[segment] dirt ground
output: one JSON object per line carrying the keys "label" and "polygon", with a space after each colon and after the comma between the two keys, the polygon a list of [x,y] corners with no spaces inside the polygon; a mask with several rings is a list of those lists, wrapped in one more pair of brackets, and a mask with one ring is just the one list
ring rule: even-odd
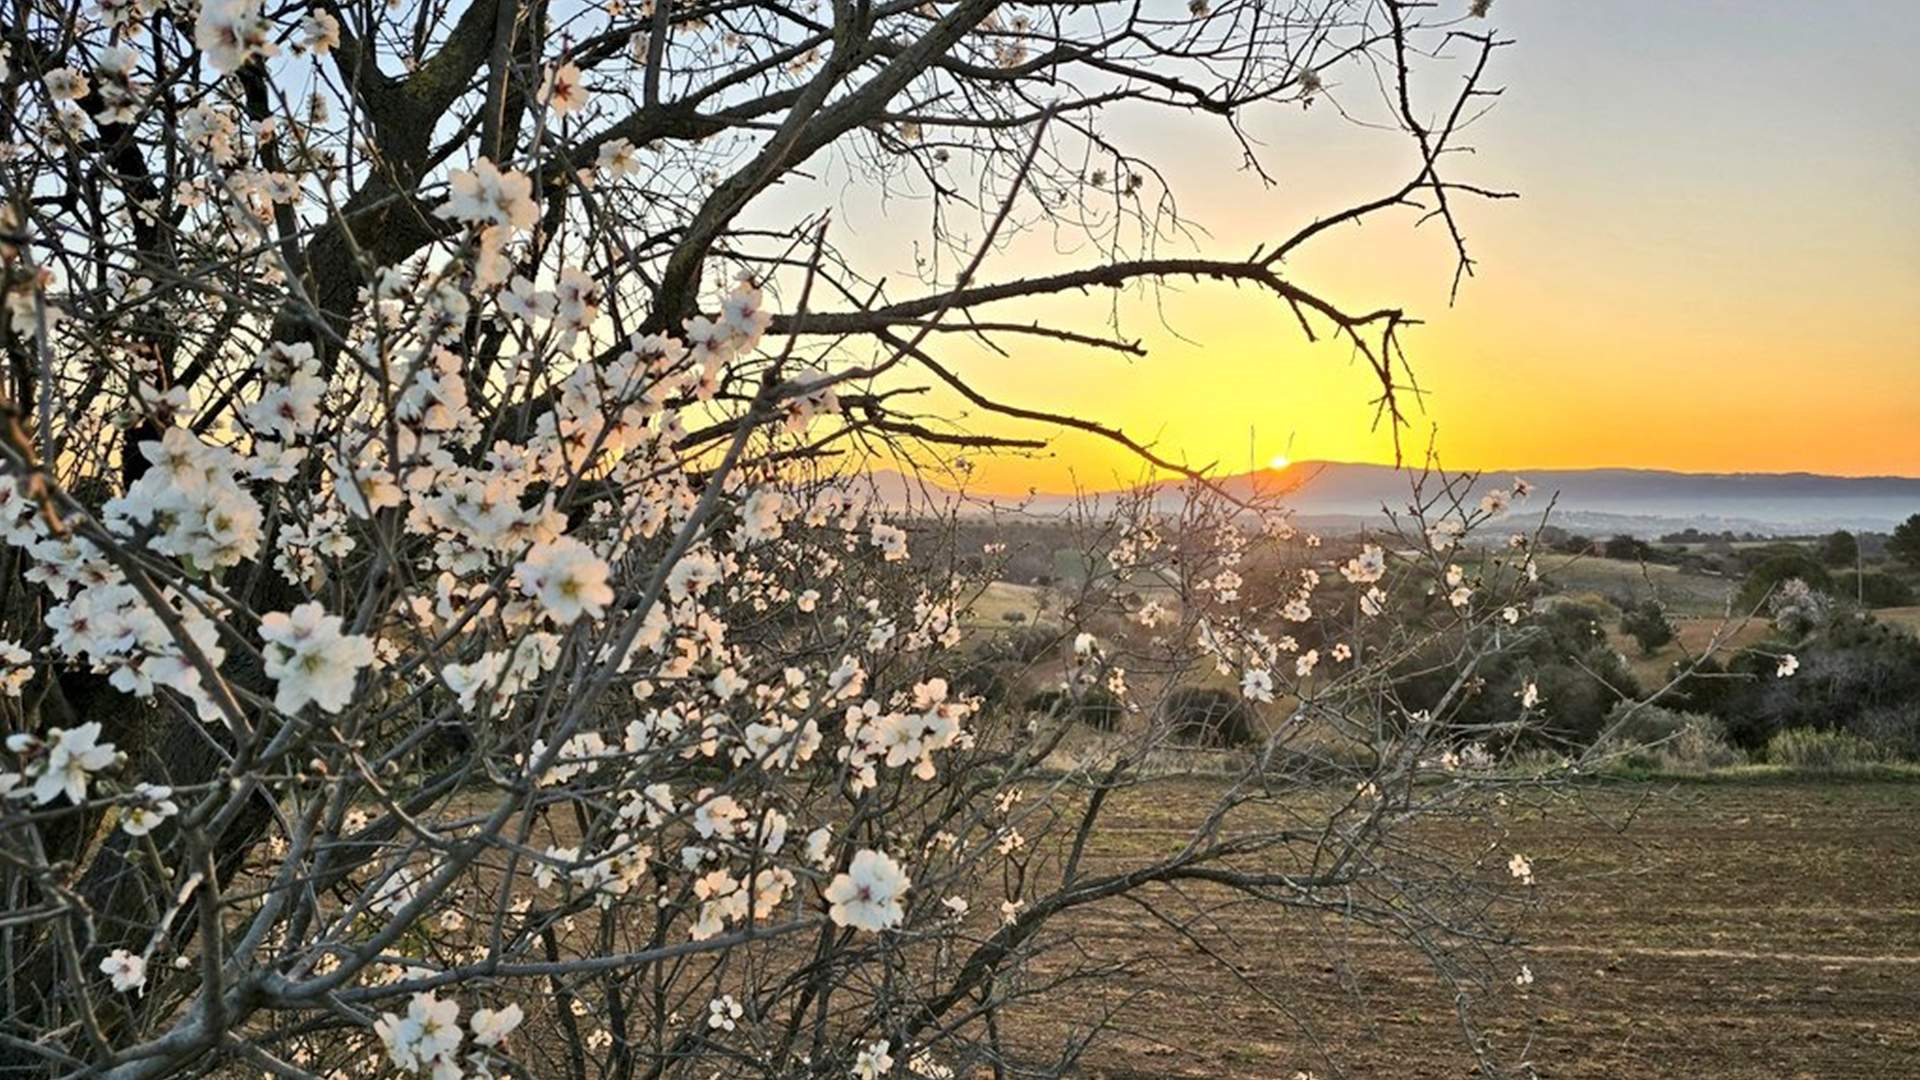
{"label": "dirt ground", "polygon": [[[1535,982],[1524,990],[1506,987],[1475,1009],[1498,1056],[1520,1076],[1558,1077],[1821,1078],[1920,1076],[1920,784],[1776,782],[1605,785],[1580,794],[1581,805],[1515,824],[1511,843],[1532,853],[1543,906],[1523,926]],[[1136,910],[1115,908],[1085,918],[1082,942],[1094,958],[1152,952],[1159,957],[1042,1014],[1010,1018],[1014,1045],[1044,1055],[1098,1012],[1113,1010],[1112,1031],[1082,1059],[1080,1075],[1115,1078],[1176,1077],[1466,1077],[1474,1074],[1451,996],[1419,958],[1382,936],[1359,934],[1334,950],[1324,938],[1248,908],[1221,909],[1206,941],[1214,957],[1172,939]],[[1176,789],[1134,805],[1101,842],[1111,852],[1172,836],[1187,800]]]}

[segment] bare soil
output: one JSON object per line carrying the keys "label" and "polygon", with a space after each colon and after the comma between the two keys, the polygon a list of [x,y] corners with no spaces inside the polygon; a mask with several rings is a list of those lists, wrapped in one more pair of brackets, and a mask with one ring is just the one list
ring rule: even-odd
{"label": "bare soil", "polygon": [[[1783,781],[1599,785],[1547,814],[1515,822],[1507,843],[1533,855],[1542,906],[1522,925],[1535,982],[1524,990],[1505,985],[1472,1007],[1495,1053],[1521,1076],[1580,1077],[1840,1078],[1920,1076],[1920,784]],[[1181,941],[1130,905],[1096,911],[1080,920],[1080,943],[1094,958],[1155,955],[1065,1003],[1054,1001],[1008,1018],[1013,1055],[1041,1065],[1063,1040],[1109,1012],[1112,1030],[1080,1060],[1079,1075],[1116,1078],[1175,1077],[1462,1077],[1476,1075],[1450,993],[1419,955],[1384,936],[1359,932],[1341,943],[1251,906],[1220,907],[1201,946]],[[1205,794],[1194,780],[1184,799],[1178,785],[1129,802],[1098,842],[1108,858],[1172,840]]]}

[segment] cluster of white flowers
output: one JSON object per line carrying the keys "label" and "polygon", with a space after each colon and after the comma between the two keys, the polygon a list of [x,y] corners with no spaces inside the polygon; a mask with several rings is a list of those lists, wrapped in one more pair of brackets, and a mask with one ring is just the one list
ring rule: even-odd
{"label": "cluster of white flowers", "polygon": [[915,777],[928,781],[936,775],[934,753],[971,744],[963,722],[973,708],[968,702],[948,700],[949,689],[945,679],[935,678],[915,685],[910,699],[897,703],[899,707],[886,710],[873,698],[845,709],[845,743],[839,757],[849,766],[849,786],[857,792],[877,783],[877,765],[896,769],[912,764]]}
{"label": "cluster of white flowers", "polygon": [[538,600],[546,617],[561,626],[572,623],[584,615],[599,620],[615,596],[608,582],[609,566],[585,544],[571,537],[563,537],[535,546],[517,568],[523,591]]}
{"label": "cluster of white flowers", "polygon": [[1376,544],[1368,544],[1363,547],[1361,552],[1342,566],[1341,573],[1348,582],[1356,584],[1371,584],[1381,581],[1387,570],[1385,550]]}
{"label": "cluster of white flowers", "polygon": [[1542,700],[1537,683],[1531,679],[1527,679],[1519,690],[1515,691],[1515,696],[1520,700],[1521,706],[1524,710],[1532,710],[1538,707]]}
{"label": "cluster of white flowers", "polygon": [[122,808],[121,827],[128,835],[141,836],[149,834],[164,821],[180,812],[178,806],[172,799],[172,789],[167,786],[141,782],[136,784],[132,793],[132,801]]}
{"label": "cluster of white flowers", "polygon": [[1242,676],[1241,685],[1242,695],[1249,700],[1270,703],[1274,700],[1274,682],[1271,673],[1263,668],[1248,668]]}
{"label": "cluster of white flowers", "polygon": [[540,100],[557,115],[563,116],[579,111],[586,105],[588,94],[582,83],[582,73],[576,64],[569,62],[556,65],[548,69],[540,93]]}
{"label": "cluster of white flowers", "polygon": [[254,56],[268,57],[278,54],[278,47],[273,43],[274,27],[262,16],[260,0],[202,0],[193,38],[215,71],[225,74],[236,72]]}
{"label": "cluster of white flowers", "polygon": [[[35,804],[45,805],[64,795],[74,805],[84,803],[94,774],[115,766],[119,758],[113,743],[99,741],[103,726],[95,720],[70,729],[52,728],[43,739],[24,733],[7,736],[6,748],[21,760],[20,773],[0,773],[0,793],[18,792],[30,797]],[[30,786],[19,789],[24,777]]]}
{"label": "cluster of white flowers", "polygon": [[374,1030],[384,1045],[394,1066],[403,1071],[432,1074],[436,1080],[456,1080],[462,1074],[457,1055],[466,1034],[459,1025],[460,1004],[452,1000],[442,1001],[429,991],[412,996],[405,1015],[384,1014],[374,1022]]}
{"label": "cluster of white flowers", "polygon": [[1474,590],[1465,582],[1465,569],[1457,564],[1451,564],[1446,568],[1445,582],[1448,604],[1457,609],[1466,609],[1470,603]]}
{"label": "cluster of white flowers", "polygon": [[265,673],[278,683],[274,707],[291,716],[310,702],[330,713],[338,713],[349,704],[358,673],[375,661],[372,642],[364,636],[343,633],[341,616],[329,614],[316,602],[301,604],[290,613],[272,612],[261,617],[260,634],[264,643]]}
{"label": "cluster of white flowers", "polygon": [[532,199],[532,182],[530,177],[514,171],[502,172],[493,161],[481,157],[469,170],[457,170],[451,175],[447,200],[439,212],[442,216],[481,227],[499,226],[514,230],[531,229],[537,220],[537,208]]}
{"label": "cluster of white flowers", "polygon": [[0,695],[17,699],[34,674],[32,653],[16,642],[0,640]]}
{"label": "cluster of white flowers", "polygon": [[[507,1037],[521,1024],[525,1015],[518,1004],[509,1004],[499,1009],[480,1007],[470,1017],[467,1031],[459,1026],[460,1005],[456,1001],[440,999],[430,991],[413,994],[404,1015],[384,1013],[374,1021],[374,1030],[394,1067],[406,1073],[429,1074],[436,1080],[461,1080],[469,1068],[480,1078],[493,1075],[487,1051],[503,1050]],[[463,1059],[460,1053],[470,1031],[476,1049]]]}
{"label": "cluster of white flowers", "polygon": [[712,1030],[735,1031],[738,1021],[744,1016],[744,1009],[731,994],[724,994],[709,1002],[708,1008],[707,1027]]}
{"label": "cluster of white flowers", "polygon": [[825,890],[824,896],[830,905],[829,915],[835,925],[876,932],[899,927],[905,918],[903,899],[912,883],[898,863],[883,852],[863,848],[853,856],[846,870],[835,877]]}
{"label": "cluster of white flowers", "polygon": [[856,1080],[881,1080],[892,1072],[894,1064],[890,1043],[885,1040],[876,1040],[862,1047],[857,1055],[851,1074]]}

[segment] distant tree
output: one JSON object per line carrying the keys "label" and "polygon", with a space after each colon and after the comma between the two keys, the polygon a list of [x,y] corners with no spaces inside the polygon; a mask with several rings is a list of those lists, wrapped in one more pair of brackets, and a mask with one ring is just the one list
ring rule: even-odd
{"label": "distant tree", "polygon": [[1466,693],[1449,696],[1451,684],[1445,671],[1432,666],[1447,644],[1438,642],[1407,660],[1405,678],[1394,686],[1397,699],[1411,703],[1445,700],[1453,701],[1452,721],[1459,730],[1498,732],[1513,721],[1525,698],[1527,685],[1533,684],[1542,725],[1489,739],[1496,744],[1554,747],[1560,753],[1572,746],[1589,747],[1604,730],[1608,713],[1618,701],[1639,696],[1637,680],[1605,633],[1604,609],[1595,603],[1561,600],[1534,618],[1535,634],[1496,655],[1486,657],[1476,669],[1477,685]]}
{"label": "distant tree", "polygon": [[1835,619],[1810,640],[1795,648],[1800,667],[1792,679],[1777,676],[1777,660],[1766,651],[1741,651],[1722,661],[1707,659],[1688,672],[1662,704],[1675,710],[1713,714],[1723,720],[1730,741],[1741,748],[1758,749],[1779,731],[1797,728],[1852,731],[1901,756],[1920,755],[1920,639],[1901,626],[1864,619]]}
{"label": "distant tree", "polygon": [[1823,591],[1831,587],[1831,578],[1826,568],[1806,548],[1795,546],[1785,546],[1753,567],[1743,585],[1739,600],[1742,607],[1750,610],[1764,601],[1768,595],[1786,581],[1798,579],[1814,589]]}
{"label": "distant tree", "polygon": [[1920,512],[1911,516],[1895,528],[1886,546],[1890,555],[1916,568],[1920,568]]}
{"label": "distant tree", "polygon": [[1620,624],[1622,632],[1634,638],[1644,655],[1651,656],[1661,647],[1673,641],[1676,635],[1675,628],[1659,601],[1648,599],[1628,607],[1623,613]]}
{"label": "distant tree", "polygon": [[1564,534],[1559,539],[1552,541],[1550,545],[1554,551],[1564,554],[1577,556],[1592,554],[1597,551],[1595,543],[1589,538],[1580,534]]}
{"label": "distant tree", "polygon": [[1749,573],[1769,562],[1779,559],[1791,559],[1802,565],[1824,566],[1809,547],[1804,543],[1776,540],[1765,544],[1741,546],[1734,550],[1742,571]]}
{"label": "distant tree", "polygon": [[1784,580],[1768,595],[1767,605],[1776,628],[1788,634],[1798,636],[1809,634],[1828,622],[1833,612],[1832,598],[1797,577]]}
{"label": "distant tree", "polygon": [[1851,566],[1856,563],[1860,555],[1860,546],[1854,534],[1845,530],[1837,530],[1824,538],[1820,549],[1822,561],[1831,566]]}
{"label": "distant tree", "polygon": [[1606,558],[1630,561],[1643,561],[1652,550],[1647,543],[1631,535],[1621,534],[1613,537],[1605,542],[1603,552]]}
{"label": "distant tree", "polygon": [[1892,574],[1872,571],[1857,574],[1850,571],[1836,575],[1834,583],[1834,594],[1844,599],[1856,600],[1863,606],[1869,608],[1900,607],[1912,605],[1915,601],[1915,591],[1907,582]]}

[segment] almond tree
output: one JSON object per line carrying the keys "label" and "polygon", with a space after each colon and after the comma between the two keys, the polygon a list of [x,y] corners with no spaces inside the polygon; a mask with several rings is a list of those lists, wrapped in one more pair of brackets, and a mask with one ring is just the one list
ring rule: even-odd
{"label": "almond tree", "polygon": [[[1432,961],[1466,999],[1510,978],[1497,919],[1515,889],[1501,854],[1446,858],[1407,831],[1427,816],[1479,813],[1493,777],[1475,736],[1447,726],[1480,658],[1517,632],[1527,557],[1467,576],[1455,551],[1491,512],[1421,495],[1407,536],[1335,567],[1267,507],[1223,499],[1200,478],[1180,513],[1127,505],[1087,532],[1092,575],[1055,630],[1065,713],[1030,717],[965,690],[968,604],[992,572],[957,573],[948,528],[873,500],[857,471],[876,447],[913,459],[1032,444],[913,407],[917,387],[943,384],[973,411],[1086,430],[1185,471],[1098,417],[981,395],[947,345],[960,332],[1012,351],[1032,337],[1138,353],[1112,328],[1049,326],[999,314],[1027,299],[1196,278],[1242,285],[1305,335],[1340,337],[1375,373],[1391,423],[1407,378],[1398,309],[1352,310],[1288,273],[1288,256],[1369,219],[1438,220],[1471,273],[1454,205],[1496,192],[1442,178],[1499,41],[1479,24],[1418,3],[1011,3],[333,4],[16,3],[4,17],[5,484],[5,763],[0,772],[0,1074],[138,1077],[245,1070],[284,1076],[943,1074],[1018,1061],[1065,1069],[1083,1046],[1010,1045],[1001,1022],[1104,970],[1097,960],[1037,979],[1028,963],[1071,936],[1075,912],[1124,898],[1196,935],[1188,888],[1377,924]],[[1156,111],[1241,133],[1250,116],[1340,99],[1378,98],[1416,151],[1409,175],[1240,255],[1164,255],[1185,226],[1149,154],[1118,133]],[[1258,739],[1174,853],[1093,867],[1103,816],[1165,753],[1178,680],[1215,668],[1262,714]],[[901,289],[842,249],[824,215],[769,224],[775,190],[828,165],[929,206],[923,277]],[[1457,682],[1438,701],[1400,701],[1395,670],[1439,635],[1459,641]],[[1027,276],[995,258],[1018,233],[1044,227],[1078,235],[1085,265]],[[1098,687],[1132,711],[1115,739],[1073,751],[1072,713]],[[1291,575],[1283,593],[1243,597],[1239,569],[1257,555]],[[1359,751],[1319,765],[1307,732],[1331,733]],[[1416,100],[1420,71],[1458,79],[1438,106]]]}

